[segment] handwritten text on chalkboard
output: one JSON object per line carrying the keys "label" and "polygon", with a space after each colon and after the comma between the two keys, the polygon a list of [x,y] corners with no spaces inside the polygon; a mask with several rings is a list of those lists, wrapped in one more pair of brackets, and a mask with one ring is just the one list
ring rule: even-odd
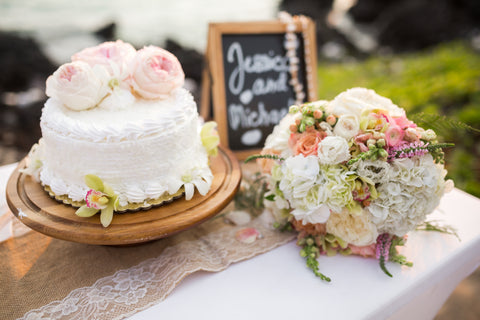
{"label": "handwritten text on chalkboard", "polygon": [[[222,44],[224,55],[224,66],[226,89],[228,133],[229,145],[235,150],[243,150],[257,148],[262,148],[267,135],[272,132],[273,128],[288,112],[288,107],[295,102],[295,94],[289,83],[290,78],[289,69],[289,59],[285,56],[284,41],[284,34],[257,34],[252,35],[222,35]],[[302,57],[303,46],[300,40],[297,47],[297,56]],[[301,66],[299,76],[301,84],[305,84],[305,75]]]}

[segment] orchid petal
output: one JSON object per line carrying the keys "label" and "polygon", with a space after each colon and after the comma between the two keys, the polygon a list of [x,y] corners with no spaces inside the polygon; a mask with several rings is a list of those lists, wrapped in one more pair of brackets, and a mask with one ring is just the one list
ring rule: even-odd
{"label": "orchid petal", "polygon": [[94,208],[90,208],[85,205],[76,210],[75,214],[80,217],[90,217],[96,214],[99,210]]}
{"label": "orchid petal", "polygon": [[204,196],[207,194],[210,188],[209,184],[206,181],[199,179],[195,181],[194,180],[194,184],[201,195]]}
{"label": "orchid petal", "polygon": [[108,196],[111,197],[113,197],[115,194],[114,190],[108,185],[104,184],[104,188],[103,192]]}
{"label": "orchid petal", "polygon": [[116,195],[115,194],[111,200],[112,204],[113,202],[113,209],[116,210],[118,209],[119,205],[119,197]]}
{"label": "orchid petal", "polygon": [[102,192],[104,191],[104,185],[102,180],[97,176],[92,174],[89,174],[85,176],[85,182],[88,187],[92,189],[97,191]]}
{"label": "orchid petal", "polygon": [[108,227],[110,224],[113,218],[113,205],[108,205],[106,208],[101,210],[100,218],[101,224],[102,222],[103,227]]}
{"label": "orchid petal", "polygon": [[191,200],[193,196],[194,192],[194,187],[192,183],[187,183],[184,185],[185,191],[185,199],[187,200]]}

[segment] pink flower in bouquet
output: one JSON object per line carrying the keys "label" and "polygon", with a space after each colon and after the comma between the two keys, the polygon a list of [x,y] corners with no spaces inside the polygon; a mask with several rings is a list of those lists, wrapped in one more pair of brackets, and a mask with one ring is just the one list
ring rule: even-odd
{"label": "pink flower in bouquet", "polygon": [[385,139],[389,147],[395,147],[403,143],[403,139],[404,137],[405,131],[400,128],[399,126],[392,124],[391,124],[385,133]]}
{"label": "pink flower in bouquet", "polygon": [[396,125],[403,129],[410,128],[416,128],[417,126],[415,123],[409,120],[408,120],[406,116],[401,116],[403,117],[394,117],[393,119]]}
{"label": "pink flower in bouquet", "polygon": [[420,132],[417,131],[416,128],[408,127],[405,131],[404,140],[408,141],[409,142],[417,142],[420,140],[421,136]]}
{"label": "pink flower in bouquet", "polygon": [[377,131],[381,131],[386,127],[388,127],[388,124],[394,120],[385,112],[380,111],[377,113],[371,113],[369,117],[369,125],[368,127]]}
{"label": "pink flower in bouquet", "polygon": [[369,150],[367,146],[367,142],[368,140],[373,138],[373,134],[371,133],[363,133],[358,135],[354,138],[355,144],[357,144],[359,147],[361,152],[365,152]]}
{"label": "pink flower in bouquet", "polygon": [[351,249],[351,253],[355,255],[359,255],[365,257],[376,257],[376,243],[373,243],[373,244],[366,246],[356,246],[352,244],[349,244],[349,248]]}
{"label": "pink flower in bouquet", "polygon": [[114,41],[106,42],[94,47],[87,48],[77,53],[72,56],[72,61],[83,61],[87,63],[91,66],[100,65],[106,68],[110,75],[113,76],[120,77],[123,81],[128,75],[128,66],[134,57],[136,52],[135,48],[131,45],[120,40]]}
{"label": "pink flower in bouquet", "polygon": [[326,133],[313,130],[309,130],[311,131],[306,131],[299,136],[293,148],[294,154],[297,155],[302,154],[305,156],[313,155],[317,155],[318,145],[326,135]]}
{"label": "pink flower in bouquet", "polygon": [[178,59],[171,53],[163,49],[152,46],[148,46],[138,51],[133,61],[130,74],[131,74],[130,82],[132,87],[135,92],[144,98],[148,99],[167,98],[173,90],[182,86],[184,82],[184,73]]}
{"label": "pink flower in bouquet", "polygon": [[108,93],[108,75],[106,71],[103,67],[97,66],[92,68],[86,62],[80,61],[75,61],[61,66],[46,80],[46,92],[47,96],[57,99],[70,109],[78,111],[88,109],[96,106]]}

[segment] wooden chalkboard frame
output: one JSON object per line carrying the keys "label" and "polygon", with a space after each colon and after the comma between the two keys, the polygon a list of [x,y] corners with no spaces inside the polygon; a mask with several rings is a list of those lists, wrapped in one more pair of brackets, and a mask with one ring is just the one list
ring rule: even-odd
{"label": "wooden chalkboard frame", "polygon": [[[200,114],[206,119],[211,118],[211,113],[213,110],[213,119],[218,123],[218,131],[221,143],[234,152],[238,159],[244,159],[250,155],[261,152],[261,149],[243,150],[236,150],[228,144],[227,102],[223,61],[222,36],[229,35],[287,34],[287,25],[279,20],[274,21],[244,22],[209,23],[208,42],[206,53],[205,70],[203,74],[202,100],[201,103]],[[307,86],[304,90],[306,101],[312,101],[317,100],[317,59],[315,25],[311,19],[306,18],[302,24],[300,21],[295,21],[296,32],[301,32],[304,38],[304,41],[308,41],[309,61],[305,61],[305,65],[310,67],[311,76],[306,81]],[[304,60],[304,57],[298,57],[299,59]],[[307,74],[307,70],[303,71]]]}

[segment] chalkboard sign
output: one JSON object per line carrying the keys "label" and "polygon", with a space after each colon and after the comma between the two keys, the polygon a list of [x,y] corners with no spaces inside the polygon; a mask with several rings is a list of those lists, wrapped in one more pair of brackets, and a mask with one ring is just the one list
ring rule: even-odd
{"label": "chalkboard sign", "polygon": [[[286,25],[279,21],[265,22],[233,23],[215,23],[209,25],[209,42],[207,50],[208,69],[210,70],[209,77],[204,85],[203,94],[210,94],[205,86],[211,86],[213,102],[213,118],[217,122],[221,143],[235,152],[237,157],[241,159],[262,149],[266,138],[272,131],[274,126],[288,113],[288,108],[298,100],[298,94],[290,82],[292,78],[290,59],[287,55],[286,44]],[[313,22],[308,19],[308,23],[295,25],[295,40],[294,55],[298,58],[296,78],[303,93],[303,100],[316,100],[316,48]],[[209,98],[202,101],[201,114],[207,114]],[[306,61],[305,56],[311,57]],[[309,54],[305,54],[306,47]]]}

